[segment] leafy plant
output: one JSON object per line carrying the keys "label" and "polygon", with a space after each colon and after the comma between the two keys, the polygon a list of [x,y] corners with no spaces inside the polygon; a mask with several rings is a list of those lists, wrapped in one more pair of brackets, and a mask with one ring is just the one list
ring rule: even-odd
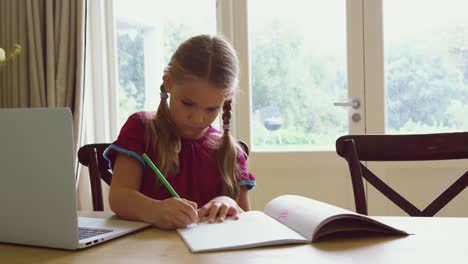
{"label": "leafy plant", "polygon": [[12,59],[19,54],[20,54],[21,50],[21,46],[19,44],[15,44],[13,49],[8,55],[3,48],[0,48],[0,65],[3,64]]}

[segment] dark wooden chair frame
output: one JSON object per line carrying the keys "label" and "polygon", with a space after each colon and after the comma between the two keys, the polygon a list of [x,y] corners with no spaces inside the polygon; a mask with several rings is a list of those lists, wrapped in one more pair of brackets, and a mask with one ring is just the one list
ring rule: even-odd
{"label": "dark wooden chair frame", "polygon": [[424,161],[439,160],[468,159],[468,132],[459,132],[457,133],[421,134],[401,135],[349,135],[338,138],[336,142],[336,151],[338,155],[346,159],[350,171],[356,209],[356,212],[367,215],[368,211],[365,192],[364,189],[363,178],[395,204],[411,216],[433,216],[445,206],[462,191],[468,186],[468,171],[461,176],[451,185],[444,191],[423,210],[419,209],[380,179],[364,165],[360,161]]}
{"label": "dark wooden chair frame", "polygon": [[112,174],[108,167],[108,162],[102,155],[104,151],[110,144],[106,143],[100,143],[96,144],[91,144],[85,145],[80,148],[78,152],[78,159],[81,164],[88,167],[90,181],[92,201],[94,211],[103,211],[104,207],[102,191],[101,179],[110,186],[112,178]]}
{"label": "dark wooden chair frame", "polygon": [[[112,173],[108,166],[108,161],[103,157],[103,153],[110,144],[108,143],[99,143],[95,144],[91,144],[85,145],[80,148],[78,152],[78,159],[81,164],[88,167],[90,179],[91,192],[93,208],[94,211],[103,211],[104,207],[102,191],[101,179],[110,187],[112,178]],[[238,142],[246,154],[247,158],[249,154],[249,149],[246,143],[239,141]]]}

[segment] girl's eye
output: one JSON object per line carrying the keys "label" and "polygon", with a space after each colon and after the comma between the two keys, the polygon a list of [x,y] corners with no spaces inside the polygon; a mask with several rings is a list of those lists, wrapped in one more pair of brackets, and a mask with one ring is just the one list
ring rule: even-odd
{"label": "girl's eye", "polygon": [[210,108],[206,110],[210,113],[211,113],[215,112],[219,109],[217,108]]}
{"label": "girl's eye", "polygon": [[182,102],[183,105],[188,107],[193,105],[191,102],[183,101]]}

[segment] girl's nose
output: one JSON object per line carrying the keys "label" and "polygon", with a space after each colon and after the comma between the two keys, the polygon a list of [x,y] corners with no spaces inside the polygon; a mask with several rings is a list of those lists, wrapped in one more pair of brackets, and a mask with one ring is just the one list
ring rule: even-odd
{"label": "girl's nose", "polygon": [[192,121],[194,125],[199,126],[204,124],[205,119],[204,114],[200,113],[194,113],[191,117],[191,121]]}

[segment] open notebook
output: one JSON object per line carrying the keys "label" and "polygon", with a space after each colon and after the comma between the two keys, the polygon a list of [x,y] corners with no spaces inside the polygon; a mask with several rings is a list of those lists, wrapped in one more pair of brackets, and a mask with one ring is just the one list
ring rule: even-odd
{"label": "open notebook", "polygon": [[375,220],[373,218],[305,197],[292,195],[284,195],[271,200],[262,211],[251,211],[240,214],[238,220],[227,219],[224,223],[209,224],[205,222],[182,229],[176,230],[192,252],[198,252],[248,248],[272,245],[299,243],[310,243],[330,235],[339,233],[358,234],[369,233],[387,235],[409,235],[405,232]]}

